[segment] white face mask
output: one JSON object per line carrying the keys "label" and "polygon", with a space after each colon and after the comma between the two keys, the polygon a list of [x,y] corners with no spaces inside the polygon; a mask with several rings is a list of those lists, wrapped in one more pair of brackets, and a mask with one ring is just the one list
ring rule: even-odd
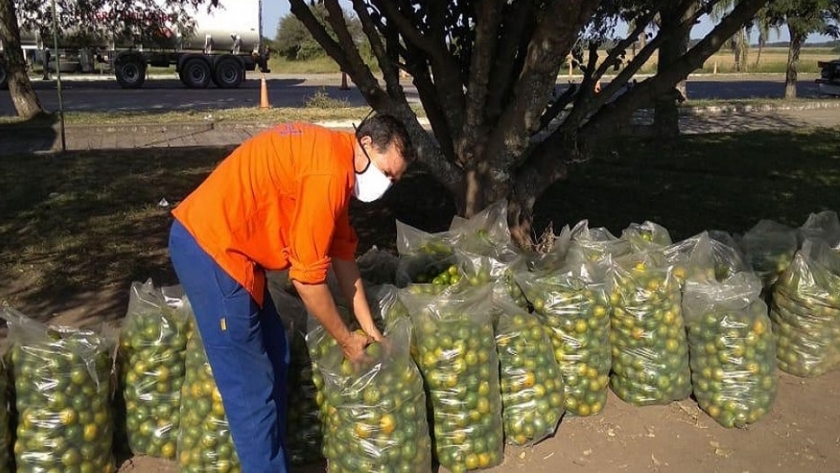
{"label": "white face mask", "polygon": [[373,162],[363,147],[361,147],[368,160],[368,164],[365,170],[360,173],[356,172],[354,194],[357,199],[363,202],[372,202],[382,197],[392,184],[392,182]]}

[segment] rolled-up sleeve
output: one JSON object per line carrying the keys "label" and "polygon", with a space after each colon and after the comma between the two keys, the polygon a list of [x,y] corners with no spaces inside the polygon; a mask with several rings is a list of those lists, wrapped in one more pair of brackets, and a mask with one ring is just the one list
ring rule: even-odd
{"label": "rolled-up sleeve", "polygon": [[[289,245],[286,251],[291,268],[289,274],[290,279],[309,284],[324,283],[331,260],[331,255],[342,258],[347,245],[343,220],[347,220],[347,208],[349,197],[347,186],[338,176],[326,174],[305,175],[301,180],[296,198],[296,208],[291,224]],[[341,243],[334,245],[336,235]],[[349,227],[349,221],[345,224]]]}

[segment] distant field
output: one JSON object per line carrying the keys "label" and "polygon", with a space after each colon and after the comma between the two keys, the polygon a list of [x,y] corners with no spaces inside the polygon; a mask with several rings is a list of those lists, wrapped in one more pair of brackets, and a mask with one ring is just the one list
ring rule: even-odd
{"label": "distant field", "polygon": [[[746,64],[742,66],[740,72],[783,73],[786,69],[788,54],[788,49],[782,47],[764,48],[759,59],[757,47],[753,46],[747,53]],[[840,52],[832,52],[832,48],[803,48],[800,54],[799,64],[797,70],[802,73],[813,73],[820,72],[816,62],[840,58]],[[709,58],[698,72],[713,73],[717,62],[717,73],[735,73],[734,60],[734,53],[727,49],[723,49]],[[643,66],[642,73],[654,73],[657,62],[656,54]]]}
{"label": "distant field", "polygon": [[[742,68],[741,72],[785,73],[788,53],[787,48],[775,47],[763,49],[758,64],[758,48],[754,46],[748,52],[746,60],[746,69]],[[338,65],[329,58],[325,57],[307,61],[290,61],[283,58],[272,58],[269,62],[269,66],[272,72],[294,74],[305,74],[336,73],[340,72]],[[840,52],[833,52],[832,48],[820,47],[802,48],[798,72],[809,73],[819,72],[817,62],[840,58]],[[734,54],[728,50],[722,50],[709,58],[699,72],[713,73],[717,61],[717,73],[730,73],[735,72],[734,63]],[[653,73],[656,69],[657,57],[655,53],[640,71],[644,73]],[[561,75],[568,73],[568,64],[559,71]],[[601,58],[606,58],[606,51],[601,51]],[[577,69],[573,72],[578,75],[581,71]],[[628,60],[632,58],[632,53],[628,53]]]}

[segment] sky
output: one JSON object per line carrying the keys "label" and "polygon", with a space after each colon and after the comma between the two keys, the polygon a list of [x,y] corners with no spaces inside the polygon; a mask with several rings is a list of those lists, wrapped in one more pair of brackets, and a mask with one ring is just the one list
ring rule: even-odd
{"label": "sky", "polygon": [[[280,18],[289,14],[289,0],[263,0],[263,35],[270,38],[274,38]],[[707,34],[713,28],[714,24],[708,18],[704,18],[699,25],[695,26],[691,34],[691,38],[701,38]],[[770,42],[781,41],[789,41],[789,36],[786,28],[782,28],[779,36],[772,32]],[[820,42],[832,40],[831,38],[823,35],[812,35],[808,37],[807,42]],[[757,43],[757,32],[754,32],[751,39],[753,43]],[[345,8],[351,8],[349,2],[343,1],[339,3],[345,4]]]}

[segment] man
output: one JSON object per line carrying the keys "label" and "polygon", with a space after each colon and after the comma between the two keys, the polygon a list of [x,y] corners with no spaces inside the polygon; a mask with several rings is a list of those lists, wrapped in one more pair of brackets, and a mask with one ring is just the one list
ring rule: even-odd
{"label": "man", "polygon": [[[243,143],[214,170],[206,180],[175,209],[169,244],[172,264],[190,302],[227,415],[232,436],[244,473],[283,472],[289,469],[283,447],[286,422],[286,382],[289,353],[285,332],[268,292],[264,270],[289,270],[289,276],[309,311],[339,343],[350,360],[360,359],[368,342],[383,338],[373,322],[355,259],[357,237],[350,225],[348,210],[351,195],[366,203],[380,198],[391,185],[400,179],[413,156],[410,139],[403,125],[391,116],[374,116],[364,120],[355,133],[332,131],[315,125],[299,123],[284,124],[264,132]],[[340,317],[325,281],[328,268],[332,266],[342,291],[366,336],[350,331]]]}

